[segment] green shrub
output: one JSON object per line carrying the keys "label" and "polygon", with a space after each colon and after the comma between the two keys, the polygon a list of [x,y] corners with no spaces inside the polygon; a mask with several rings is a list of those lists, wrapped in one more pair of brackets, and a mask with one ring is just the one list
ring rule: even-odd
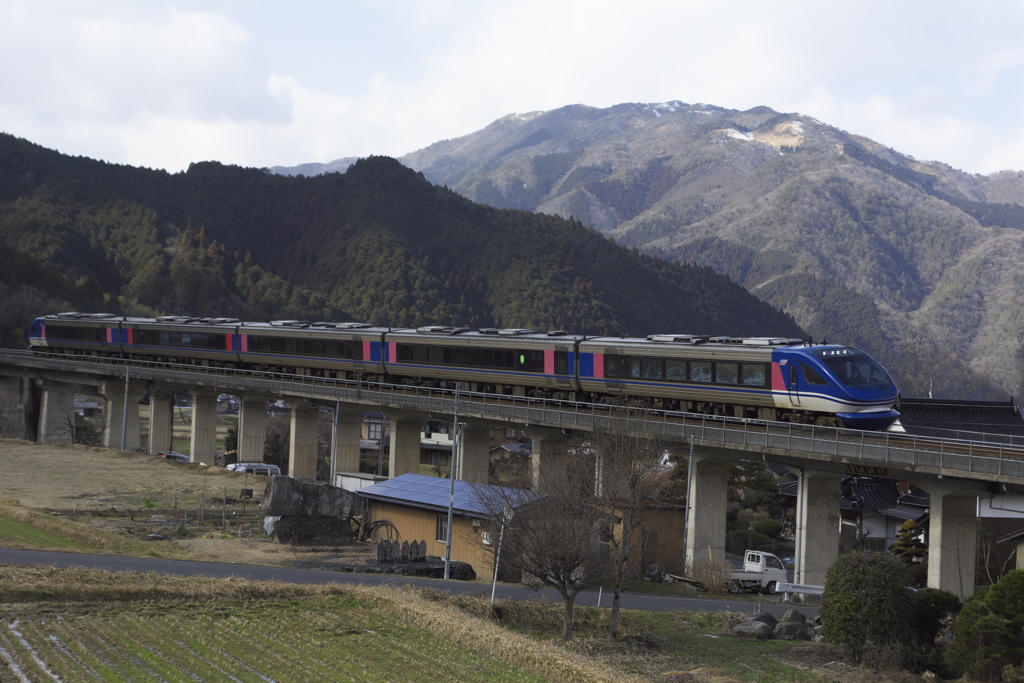
{"label": "green shrub", "polygon": [[903,664],[913,635],[909,624],[913,613],[912,591],[906,588],[909,582],[907,567],[903,562],[887,554],[860,552],[842,555],[827,572],[820,616],[826,641],[848,645],[855,662],[866,662],[869,657],[877,663]]}
{"label": "green shrub", "polygon": [[1013,570],[986,591],[968,599],[955,621],[953,629],[954,642],[946,649],[945,658],[948,665],[969,675],[972,679],[1001,681],[1004,669],[1011,671],[1024,664],[1024,649],[1020,645],[1018,637],[1024,627],[1024,570]]}
{"label": "green shrub", "polygon": [[912,599],[915,617],[912,624],[917,642],[923,646],[932,646],[943,627],[943,620],[956,615],[962,607],[961,602],[956,595],[948,591],[936,589],[924,589],[912,594]]}
{"label": "green shrub", "polygon": [[757,521],[753,524],[753,530],[757,533],[773,539],[777,538],[781,535],[783,527],[782,523],[775,519],[769,518],[765,518]]}

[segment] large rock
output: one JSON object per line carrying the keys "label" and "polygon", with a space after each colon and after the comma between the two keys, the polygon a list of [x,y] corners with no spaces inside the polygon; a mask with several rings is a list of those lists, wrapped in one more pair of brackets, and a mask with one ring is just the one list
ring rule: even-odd
{"label": "large rock", "polygon": [[782,621],[773,630],[771,634],[774,639],[781,640],[811,640],[813,636],[814,632],[813,628],[809,628],[806,623],[799,621]]}
{"label": "large rock", "polygon": [[363,499],[353,493],[340,488],[326,484],[305,483],[286,476],[272,476],[268,482],[261,501],[260,510],[264,516],[299,517],[343,517],[348,518],[361,514],[363,507]]}
{"label": "large rock", "polygon": [[746,620],[733,627],[732,634],[742,637],[755,638],[759,640],[765,640],[772,636],[772,627],[762,621]]}
{"label": "large rock", "polygon": [[353,539],[353,533],[351,523],[348,518],[328,517],[300,517],[283,517],[276,522],[273,527],[274,534],[280,543],[296,545],[345,545],[351,543]]}
{"label": "large rock", "polygon": [[762,612],[751,617],[747,620],[754,621],[758,621],[767,624],[773,630],[778,623],[778,621],[773,615],[768,612]]}

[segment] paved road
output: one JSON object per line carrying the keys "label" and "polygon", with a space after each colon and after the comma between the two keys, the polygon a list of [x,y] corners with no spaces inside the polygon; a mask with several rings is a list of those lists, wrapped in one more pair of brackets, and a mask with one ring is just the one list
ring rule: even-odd
{"label": "paved road", "polygon": [[[227,563],[156,559],[0,548],[0,564],[25,566],[40,565],[93,568],[111,571],[150,572],[184,576],[237,577],[256,580],[315,584],[340,583],[426,587],[455,594],[490,596],[490,584],[374,574],[360,574]],[[768,611],[778,617],[793,606],[780,602],[780,596],[765,596],[765,601],[741,601],[717,599],[706,597],[679,597],[628,592],[622,595],[621,608],[654,611],[723,611],[746,612]],[[498,584],[496,597],[523,600],[538,599],[538,593],[519,586]],[[600,605],[610,608],[611,596],[592,590],[580,593],[576,604],[586,606]],[[539,591],[551,602],[559,603],[562,599],[554,590]],[[799,606],[800,611],[809,617],[817,615],[817,607]]]}

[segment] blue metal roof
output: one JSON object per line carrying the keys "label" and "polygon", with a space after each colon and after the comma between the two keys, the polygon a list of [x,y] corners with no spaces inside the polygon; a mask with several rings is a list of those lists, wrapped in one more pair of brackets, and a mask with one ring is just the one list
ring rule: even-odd
{"label": "blue metal roof", "polygon": [[[446,512],[448,508],[451,483],[451,479],[417,474],[405,474],[358,491],[359,495],[369,499],[402,504]],[[516,501],[514,508],[539,499],[542,495],[534,492],[466,482],[457,480],[454,483],[454,495],[453,512],[464,516],[489,517],[493,511],[487,503],[492,492],[491,505],[508,501]]]}

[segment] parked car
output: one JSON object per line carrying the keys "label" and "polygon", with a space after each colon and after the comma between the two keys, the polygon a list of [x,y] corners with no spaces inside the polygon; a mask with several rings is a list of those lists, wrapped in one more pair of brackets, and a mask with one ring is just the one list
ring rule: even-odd
{"label": "parked car", "polygon": [[190,456],[171,451],[172,452],[166,453],[158,453],[157,457],[163,458],[177,462],[186,463],[190,463],[191,461]]}
{"label": "parked car", "polygon": [[279,466],[270,464],[260,463],[253,463],[234,463],[227,465],[226,470],[238,472],[247,472],[266,476],[279,475],[282,473]]}

